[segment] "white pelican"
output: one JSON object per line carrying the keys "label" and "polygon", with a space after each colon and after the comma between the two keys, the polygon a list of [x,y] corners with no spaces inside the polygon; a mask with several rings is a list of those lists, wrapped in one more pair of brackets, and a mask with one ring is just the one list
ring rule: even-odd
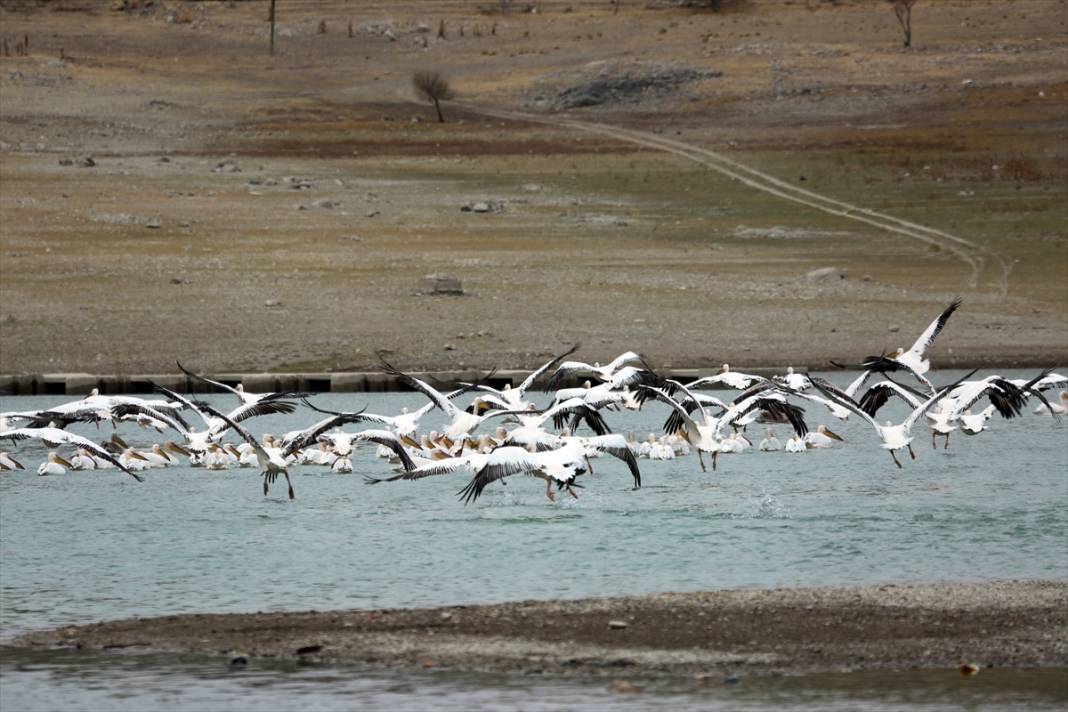
{"label": "white pelican", "polygon": [[795,373],[793,366],[789,366],[785,375],[772,377],[773,382],[784,388],[796,393],[800,393],[812,386],[809,380],[804,374]]}
{"label": "white pelican", "polygon": [[1050,403],[1048,408],[1045,406],[1039,406],[1034,412],[1035,414],[1046,415],[1063,415],[1068,414],[1068,391],[1061,391],[1058,396],[1058,403]]}
{"label": "white pelican", "polygon": [[[546,385],[546,390],[552,391],[563,378],[571,376],[589,376],[603,382],[611,382],[615,374],[627,364],[638,363],[644,366],[645,362],[639,354],[629,351],[622,354],[605,366],[601,366],[598,361],[591,365],[584,362],[574,361],[567,361],[560,364],[551,376]],[[651,369],[633,369],[627,373],[627,377],[636,379],[633,383],[644,382],[641,371],[651,372]]]}
{"label": "white pelican", "polygon": [[25,470],[24,466],[8,453],[4,452],[0,452],[0,471],[21,470]]}
{"label": "white pelican", "polygon": [[726,387],[736,390],[745,390],[759,382],[769,383],[764,377],[737,372],[730,370],[729,364],[724,363],[716,374],[696,379],[686,384],[687,388],[692,391],[702,387],[715,386]]}
{"label": "white pelican", "polygon": [[885,373],[907,369],[933,392],[936,388],[924,375],[930,370],[930,362],[924,358],[924,354],[944,327],[949,318],[961,304],[961,300],[957,298],[933,321],[908,350],[901,348],[884,355],[869,357],[861,365],[864,370]]}
{"label": "white pelican", "polygon": [[968,435],[976,435],[986,429],[986,423],[990,420],[995,409],[995,405],[988,405],[986,408],[974,414],[970,410],[966,410],[959,415],[960,429],[963,434]]}
{"label": "white pelican", "polygon": [[223,420],[239,436],[249,444],[255,452],[259,465],[262,469],[264,496],[268,494],[270,484],[274,482],[281,473],[287,480],[289,500],[296,499],[288,471],[288,464],[280,448],[274,447],[267,443],[266,436],[263,444],[244,428],[213,407],[206,405],[199,406],[210,416]]}
{"label": "white pelican", "polygon": [[62,475],[66,473],[67,469],[72,469],[71,463],[63,458],[59,457],[57,453],[53,451],[48,453],[47,460],[38,467],[37,473],[39,476],[54,475]]}
{"label": "white pelican", "polygon": [[566,490],[572,497],[578,498],[573,489],[575,478],[586,472],[586,459],[581,448],[576,444],[570,443],[556,450],[541,452],[529,452],[526,448],[511,446],[499,447],[487,456],[486,462],[476,473],[468,485],[457,494],[467,504],[478,498],[486,486],[511,475],[520,474],[537,477],[546,481],[546,496],[555,502],[555,496],[552,490],[554,483],[558,489]]}
{"label": "white pelican", "polygon": [[766,436],[759,444],[758,449],[763,452],[770,452],[782,450],[782,445],[776,436],[774,429],[768,427]]}
{"label": "white pelican", "polygon": [[901,423],[896,425],[889,421],[881,425],[852,399],[845,395],[838,389],[822,379],[815,378],[810,380],[816,388],[829,398],[854,411],[870,424],[882,441],[882,447],[889,451],[898,468],[903,467],[894,452],[899,449],[907,448],[911,457],[915,460],[915,454],[911,446],[912,437],[910,433],[914,423],[932,404],[958,384],[953,384],[937,391],[925,401],[915,408]]}
{"label": "white pelican", "polygon": [[341,474],[347,474],[353,472],[352,460],[347,457],[337,457],[331,465],[331,470],[336,473]]}
{"label": "white pelican", "polygon": [[71,465],[71,469],[79,471],[91,471],[97,469],[97,461],[90,455],[86,449],[80,448],[70,460]]}
{"label": "white pelican", "polygon": [[72,445],[83,448],[95,456],[112,463],[139,482],[143,479],[122,465],[113,455],[101,446],[86,438],[51,427],[45,428],[22,428],[0,432],[0,439],[9,438],[13,440],[38,439],[53,446]]}
{"label": "white pelican", "polygon": [[479,414],[477,404],[472,406],[473,412],[462,410],[453,404],[448,397],[423,381],[396,369],[388,363],[383,362],[383,371],[395,377],[407,386],[424,394],[451,420],[446,427],[445,434],[449,439],[455,441],[463,438],[476,429],[485,421],[491,418],[513,415],[525,414],[532,411],[512,410],[492,410],[484,414]]}
{"label": "white pelican", "polygon": [[784,449],[785,452],[790,453],[801,453],[806,452],[807,449],[803,438],[795,433],[787,440]]}
{"label": "white pelican", "polygon": [[243,406],[251,406],[261,403],[286,399],[301,398],[311,394],[304,393],[290,392],[250,393],[245,391],[241,382],[234,387],[192,372],[183,367],[181,363],[176,361],[179,369],[188,376],[223,389],[235,395]]}
{"label": "white pelican", "polygon": [[118,461],[121,467],[128,471],[142,471],[150,468],[151,466],[146,457],[132,448],[126,448],[119,456]]}
{"label": "white pelican", "polygon": [[819,449],[825,449],[830,448],[834,445],[835,441],[842,442],[844,439],[828,429],[824,424],[818,426],[817,430],[806,434],[804,441],[808,448]]}
{"label": "white pelican", "polygon": [[524,400],[526,392],[540,376],[564,358],[572,354],[579,348],[580,344],[576,343],[567,351],[557,356],[529,374],[517,387],[513,388],[508,383],[501,389],[496,389],[488,385],[463,383],[459,385],[470,386],[477,390],[490,393],[498,397],[506,409],[517,410],[528,410],[534,407],[533,403]]}

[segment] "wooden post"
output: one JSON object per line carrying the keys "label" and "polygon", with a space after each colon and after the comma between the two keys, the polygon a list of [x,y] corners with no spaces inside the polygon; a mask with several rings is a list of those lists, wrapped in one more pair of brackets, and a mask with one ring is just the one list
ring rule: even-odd
{"label": "wooden post", "polygon": [[270,22],[270,54],[273,55],[275,48],[275,33],[276,13],[275,8],[276,0],[270,0],[269,20]]}

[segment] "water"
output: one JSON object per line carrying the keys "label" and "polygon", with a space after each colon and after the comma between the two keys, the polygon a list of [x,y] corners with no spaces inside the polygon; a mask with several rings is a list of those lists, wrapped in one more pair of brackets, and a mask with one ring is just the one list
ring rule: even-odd
{"label": "water", "polygon": [[[721,457],[719,472],[701,474],[695,456],[666,462],[641,461],[644,488],[632,492],[624,464],[610,458],[597,459],[578,500],[547,501],[541,481],[519,477],[489,488],[478,502],[465,507],[454,496],[467,480],[466,475],[366,486],[361,475],[385,475],[390,467],[366,444],[353,459],[353,475],[337,475],[312,467],[295,468],[296,501],[289,502],[281,485],[264,498],[258,473],[248,470],[212,472],[188,468],[149,471],[142,485],[115,471],[40,478],[30,471],[0,475],[0,629],[5,639],[26,630],[99,620],[175,613],[401,607],[729,588],[1068,577],[1068,427],[1063,419],[1027,415],[1015,421],[992,420],[990,432],[970,439],[954,433],[948,451],[932,449],[928,435],[918,426],[914,462],[905,457],[900,471],[861,422],[838,423],[812,404],[808,406],[810,424],[826,423],[848,441],[839,449],[799,454],[753,452]],[[314,399],[323,407],[389,413],[424,403],[418,394],[322,394]],[[659,432],[667,407],[653,402],[640,413],[608,413],[607,420],[616,431]],[[17,678],[37,695],[61,691],[56,670],[80,665],[67,660],[31,674],[11,676],[12,663],[3,663],[5,689]],[[308,410],[256,420],[249,429],[278,434],[314,422]],[[0,411],[54,406],[68,397],[0,399]],[[48,450],[39,443],[18,443],[17,455],[32,471]],[[168,438],[125,425],[120,432],[132,445]],[[98,439],[110,431],[77,425],[73,430]],[[79,675],[112,680],[90,662]],[[220,701],[238,685],[230,675],[220,687]],[[233,398],[219,395],[208,400],[232,408]],[[303,671],[288,680],[302,690]],[[497,685],[504,705],[510,688]],[[763,435],[763,426],[750,429],[756,441]],[[593,698],[574,704],[597,706]]]}

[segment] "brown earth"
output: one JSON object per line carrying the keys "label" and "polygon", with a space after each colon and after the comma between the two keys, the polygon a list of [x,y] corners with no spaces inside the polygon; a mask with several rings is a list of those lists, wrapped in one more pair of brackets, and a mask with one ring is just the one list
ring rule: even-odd
{"label": "brown earth", "polygon": [[1068,581],[1016,581],[981,584],[890,585],[840,588],[743,590],[545,602],[537,601],[428,609],[172,616],[101,623],[30,634],[12,642],[14,646],[56,646],[86,649],[132,649],[339,662],[364,662],[480,670],[538,672],[590,676],[767,674],[953,667],[973,662],[982,667],[1068,667]]}
{"label": "brown earth", "polygon": [[[1068,6],[1063,0],[918,2],[912,49],[903,49],[893,13],[882,0],[749,0],[730,13],[702,12],[661,3],[623,2],[618,14],[605,2],[537,2],[538,12],[496,13],[497,3],[437,2],[344,3],[326,0],[281,4],[277,53],[269,57],[263,3],[170,1],[117,3],[0,1],[0,105],[0,372],[171,372],[174,358],[206,371],[369,369],[383,348],[401,368],[530,367],[577,340],[589,361],[635,348],[660,365],[822,365],[908,344],[956,294],[966,301],[931,353],[937,366],[1068,362],[1068,98],[1063,44]],[[794,201],[725,176],[719,160],[689,150],[714,152],[800,189],[940,231],[912,236]],[[430,106],[414,102],[409,77],[421,67],[439,68],[461,94],[439,125]],[[417,296],[417,279],[434,271],[459,276],[468,294],[457,298]],[[561,110],[565,90],[587,91],[600,79],[617,89],[591,106]],[[810,282],[805,273],[827,265],[844,269],[847,279]],[[477,200],[500,207],[490,214],[459,211]],[[661,78],[637,92],[626,83],[652,74]],[[676,83],[671,72],[693,69],[705,75]],[[16,55],[23,37],[30,39],[28,56]]]}

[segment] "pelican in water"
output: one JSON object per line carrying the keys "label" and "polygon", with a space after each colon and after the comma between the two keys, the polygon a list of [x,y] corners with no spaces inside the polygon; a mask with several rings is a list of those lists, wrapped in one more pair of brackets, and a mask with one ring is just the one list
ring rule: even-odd
{"label": "pelican in water", "polygon": [[48,453],[47,460],[38,467],[37,473],[39,476],[56,475],[61,475],[65,474],[67,470],[73,468],[70,462],[58,456],[56,452],[53,451]]}
{"label": "pelican in water", "polygon": [[53,427],[27,428],[14,429],[0,432],[0,439],[7,438],[13,440],[38,439],[52,446],[73,445],[85,449],[95,457],[105,460],[115,465],[139,482],[144,481],[141,477],[124,466],[113,454],[103,447],[84,437]]}
{"label": "pelican in water", "polygon": [[821,424],[816,431],[810,432],[804,438],[806,447],[816,449],[824,449],[831,448],[835,442],[843,442],[843,438],[830,430],[825,425]]}
{"label": "pelican in water", "polygon": [[766,432],[766,436],[759,444],[758,449],[763,452],[770,452],[782,450],[782,445],[776,436],[774,429],[769,427]]}

